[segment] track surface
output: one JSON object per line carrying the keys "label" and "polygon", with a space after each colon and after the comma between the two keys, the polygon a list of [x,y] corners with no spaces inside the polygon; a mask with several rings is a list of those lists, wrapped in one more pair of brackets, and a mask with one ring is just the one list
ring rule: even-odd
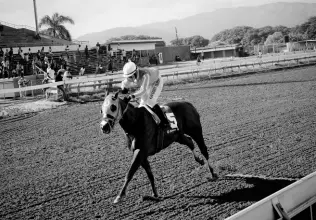
{"label": "track surface", "polygon": [[99,132],[100,110],[101,103],[75,104],[40,113],[14,117],[0,120],[1,141],[0,146],[0,219],[222,219],[235,213],[291,183],[291,181],[229,178],[224,175],[238,173],[276,177],[300,178],[316,170],[316,68],[310,68],[260,74],[243,77],[189,84],[176,87],[166,87],[160,101],[165,102],[182,98],[193,103],[201,115],[204,136],[213,165],[221,177],[217,182],[209,182],[206,178],[209,174],[206,167],[199,166],[194,160],[192,154],[186,146],[174,144],[165,150],[150,158],[152,168],[160,195],[166,197],[162,202],[147,201],[141,202],[140,197],[151,194],[149,182],[144,170],[140,169],[132,179],[126,199],[117,206],[112,203],[122,184],[131,159],[131,153],[126,149],[122,129],[118,126],[109,136]]}

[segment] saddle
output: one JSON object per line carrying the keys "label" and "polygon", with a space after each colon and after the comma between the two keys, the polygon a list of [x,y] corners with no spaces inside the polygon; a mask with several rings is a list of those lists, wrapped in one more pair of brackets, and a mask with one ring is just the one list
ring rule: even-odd
{"label": "saddle", "polygon": [[[179,130],[176,118],[170,107],[165,105],[161,106],[160,107],[162,114],[158,112],[154,112],[154,109],[151,109],[149,106],[145,105],[144,106],[148,111],[151,115],[156,123],[158,127],[157,141],[156,150],[157,154],[163,148],[163,144],[165,133],[168,134],[174,133],[175,132]],[[159,126],[162,120],[166,120],[169,122],[167,127],[163,128],[162,128]],[[158,117],[159,114],[161,118],[162,117],[165,117],[165,119],[163,119]]]}
{"label": "saddle", "polygon": [[[165,105],[160,106],[160,107],[162,114],[158,112],[155,112],[155,110],[146,105],[142,106],[149,112],[156,123],[158,126],[163,120],[166,121],[166,120],[168,121],[168,125],[166,129],[168,134],[177,130],[178,130],[177,122],[175,117],[170,107],[168,106],[163,106]],[[159,114],[160,116],[160,117],[158,116]],[[165,118],[160,118],[163,117]]]}

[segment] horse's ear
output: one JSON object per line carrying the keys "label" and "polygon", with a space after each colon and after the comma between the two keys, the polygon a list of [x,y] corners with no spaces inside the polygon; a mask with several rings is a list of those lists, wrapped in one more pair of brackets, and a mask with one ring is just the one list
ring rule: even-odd
{"label": "horse's ear", "polygon": [[106,98],[109,94],[109,90],[107,88],[105,91],[105,96]]}
{"label": "horse's ear", "polygon": [[119,90],[115,93],[114,98],[117,99],[118,95],[120,92],[120,90]]}

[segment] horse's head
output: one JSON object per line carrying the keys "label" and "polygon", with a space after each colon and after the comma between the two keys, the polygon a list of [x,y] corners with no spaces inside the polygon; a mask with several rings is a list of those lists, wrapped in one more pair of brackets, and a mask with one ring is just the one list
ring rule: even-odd
{"label": "horse's head", "polygon": [[102,120],[100,123],[100,127],[103,132],[107,134],[111,132],[117,120],[119,120],[122,116],[122,110],[120,104],[120,99],[118,98],[119,90],[117,93],[111,94],[107,93],[104,101],[102,107],[101,112],[102,116]]}

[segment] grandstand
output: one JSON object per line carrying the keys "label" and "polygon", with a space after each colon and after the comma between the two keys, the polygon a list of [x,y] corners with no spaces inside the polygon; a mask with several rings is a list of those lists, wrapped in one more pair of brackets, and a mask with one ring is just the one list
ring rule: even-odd
{"label": "grandstand", "polygon": [[[43,34],[37,34],[36,29],[31,27],[11,24],[6,22],[0,21],[0,77],[1,82],[0,89],[10,88],[14,88],[18,87],[17,82],[20,76],[24,76],[28,80],[32,80],[34,85],[42,82],[43,74],[46,70],[48,66],[53,64],[55,71],[57,72],[61,65],[69,67],[70,71],[72,75],[78,75],[81,67],[85,65],[85,75],[103,73],[107,71],[110,63],[111,63],[111,71],[120,69],[124,63],[117,64],[119,63],[115,57],[111,59],[107,56],[107,51],[104,51],[97,53],[97,49],[89,48],[89,42],[85,41],[70,41],[59,39]],[[103,68],[96,68],[101,65]],[[1,55],[2,50],[3,52],[3,57]]]}
{"label": "grandstand", "polygon": [[[62,56],[67,62],[67,66],[69,66],[72,73],[74,75],[78,74],[80,68],[84,65],[86,68],[85,74],[90,74],[95,73],[96,67],[98,64],[104,67],[102,69],[106,70],[109,62],[105,54],[96,54],[96,50],[88,50],[87,55],[84,51],[89,42],[85,41],[69,41],[42,34],[37,35],[35,28],[24,26],[11,24],[6,22],[0,21],[0,48],[2,48],[5,54],[7,48],[9,52],[11,47],[13,51],[13,60],[12,64],[15,65],[18,61],[20,62],[22,58],[26,53],[31,52],[33,57],[36,57],[36,53],[43,48],[44,53],[47,55],[50,47],[53,50],[49,57],[56,61]],[[24,73],[27,75],[34,74],[29,71]],[[19,50],[23,51],[22,55],[19,54]],[[68,46],[68,51],[65,51],[66,46]],[[29,64],[33,61],[29,60]],[[10,69],[14,68],[12,65]]]}

